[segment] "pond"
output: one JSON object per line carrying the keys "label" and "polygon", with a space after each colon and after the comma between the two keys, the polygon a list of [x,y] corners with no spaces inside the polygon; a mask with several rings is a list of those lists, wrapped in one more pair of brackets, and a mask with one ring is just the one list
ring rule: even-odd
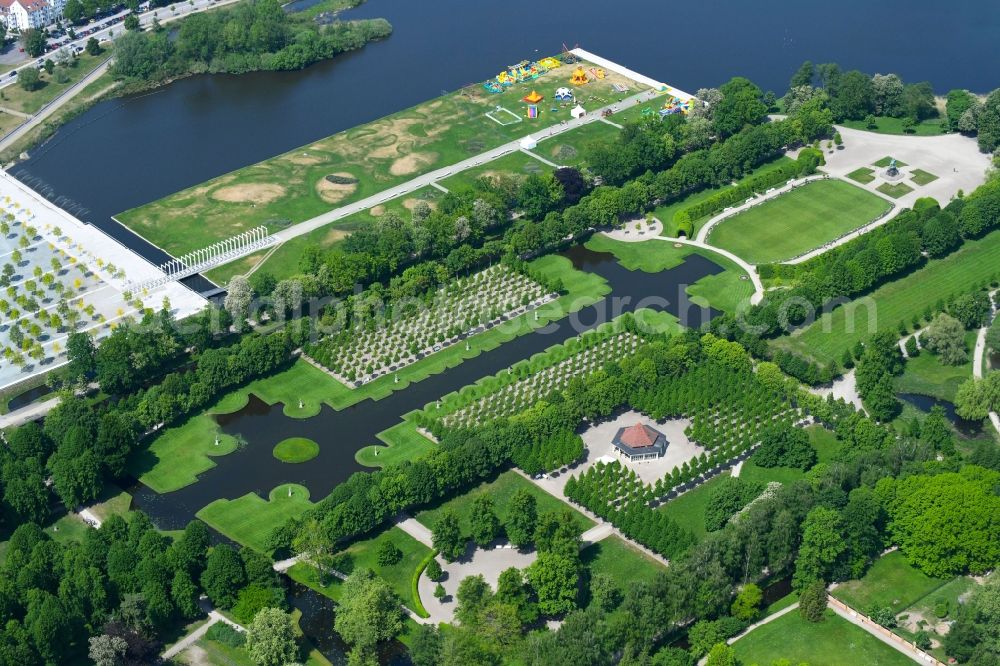
{"label": "pond", "polygon": [[957,415],[954,404],[950,402],[918,394],[900,393],[898,397],[924,412],[928,412],[935,406],[941,406],[944,410],[947,417],[962,436],[969,438],[975,438],[982,434],[984,424],[980,421],[971,421],[964,419]]}
{"label": "pond", "polygon": [[[399,423],[401,416],[424,405],[431,400],[457,390],[627,312],[643,307],[671,312],[684,324],[697,329],[720,312],[696,305],[687,300],[684,288],[704,277],[721,272],[723,268],[701,255],[689,255],[681,265],[655,274],[626,270],[610,253],[598,253],[578,245],[563,253],[577,268],[602,275],[612,288],[611,294],[595,304],[569,316],[517,338],[378,401],[367,400],[338,411],[324,405],[318,415],[309,419],[292,419],[283,414],[284,405],[268,405],[254,395],[239,412],[215,417],[224,433],[241,436],[247,444],[234,453],[214,459],[217,465],[200,476],[198,482],[162,496],[139,483],[133,490],[135,505],[148,513],[160,529],[181,529],[200,509],[218,498],[234,499],[252,491],[266,497],[272,488],[291,481],[308,487],[314,501],[322,498],[351,474],[364,468],[354,458],[358,449],[377,442],[377,434]],[[273,447],[283,439],[295,436],[306,437],[320,444],[320,455],[306,464],[293,465],[281,463],[271,455]]]}

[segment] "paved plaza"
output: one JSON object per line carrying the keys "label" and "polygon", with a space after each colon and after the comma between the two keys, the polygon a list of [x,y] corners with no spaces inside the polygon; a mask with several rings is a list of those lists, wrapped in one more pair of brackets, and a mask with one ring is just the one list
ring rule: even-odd
{"label": "paved plaza", "polygon": [[207,301],[182,285],[174,283],[126,298],[126,283],[162,276],[158,268],[96,228],[82,222],[56,206],[4,171],[0,171],[0,219],[4,223],[0,235],[0,349],[0,389],[7,388],[66,363],[66,339],[73,330],[90,332],[96,337],[105,336],[126,318],[137,314],[136,301],[141,300],[143,308],[160,309],[166,297],[176,318],[183,318],[203,308]]}

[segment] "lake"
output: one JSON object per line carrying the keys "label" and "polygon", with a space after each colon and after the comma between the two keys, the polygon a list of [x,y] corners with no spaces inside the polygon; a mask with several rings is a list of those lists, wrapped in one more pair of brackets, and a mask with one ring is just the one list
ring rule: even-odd
{"label": "lake", "polygon": [[96,224],[156,262],[164,257],[109,219],[112,215],[317,139],[378,118],[462,86],[487,79],[509,63],[561,51],[562,45],[579,46],[691,92],[741,74],[780,94],[802,60],[833,61],[868,72],[897,72],[907,80],[929,80],[940,93],[957,86],[984,92],[1000,85],[997,69],[984,64],[1000,62],[1000,42],[994,33],[1000,22],[1000,3],[957,3],[943,10],[939,2],[915,0],[905,4],[843,0],[835,5],[774,0],[761,3],[724,0],[689,3],[581,0],[565,5],[513,0],[501,4],[451,1],[371,0],[345,15],[351,18],[385,17],[394,25],[394,34],[386,40],[297,72],[197,76],[178,81],[153,93],[103,102],[69,123],[13,172],[28,178],[83,219]]}

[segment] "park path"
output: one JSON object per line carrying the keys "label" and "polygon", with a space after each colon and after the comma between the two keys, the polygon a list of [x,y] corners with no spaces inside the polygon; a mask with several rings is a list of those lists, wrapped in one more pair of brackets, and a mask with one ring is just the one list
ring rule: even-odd
{"label": "park path", "polygon": [[432,531],[411,516],[405,513],[399,513],[394,520],[394,524],[416,540],[429,548],[434,549],[432,535]]}
{"label": "park path", "polygon": [[941,662],[865,616],[852,609],[835,598],[828,595],[828,608],[845,620],[860,628],[889,646],[916,662],[924,664],[932,664],[936,666],[944,666]]}
{"label": "park path", "polygon": [[197,628],[182,639],[167,649],[160,657],[164,660],[168,660],[179,654],[191,646],[206,634],[210,627],[219,622],[223,622],[228,624],[241,633],[246,633],[246,628],[232,621],[213,608],[207,598],[203,597],[198,603],[208,615],[208,621]]}
{"label": "park path", "polygon": [[702,241],[683,238],[674,238],[666,236],[658,236],[654,239],[668,242],[688,245],[719,254],[731,260],[747,273],[754,287],[754,294],[751,296],[750,303],[754,305],[760,302],[764,296],[764,287],[755,267],[737,255],[729,251],[708,244]]}
{"label": "park path", "polygon": [[58,396],[44,401],[30,404],[23,407],[0,416],[0,430],[8,428],[17,427],[42,418],[62,401]]}
{"label": "park path", "polygon": [[708,220],[698,231],[695,238],[699,242],[707,244],[708,238],[714,227],[723,221],[768,200],[775,198],[809,182],[829,178],[828,174],[817,174],[798,179],[793,179],[781,186],[763,194],[755,197],[737,206],[730,207]]}
{"label": "park path", "polygon": [[[726,640],[727,644],[731,645],[752,631],[777,619],[795,610],[799,607],[799,602],[797,601],[792,604],[775,612],[768,616],[748,626],[745,630],[734,636]],[[704,666],[707,662],[707,655],[701,658],[698,662],[698,666]]]}
{"label": "park path", "polygon": [[597,524],[588,531],[597,535],[601,533],[595,531],[597,527],[605,526],[609,533],[602,536],[598,540],[614,535],[658,562],[665,566],[669,566],[670,561],[657,553],[629,538],[611,523],[593,513],[584,507],[570,503],[565,497],[553,492],[551,488],[539,483],[535,479],[515,466],[514,471],[533,484],[569,507],[583,514]]}
{"label": "park path", "polygon": [[614,531],[610,523],[600,523],[581,534],[581,546],[584,547],[600,541],[612,535]]}
{"label": "park path", "polygon": [[[466,170],[472,169],[521,149],[521,141],[527,137],[522,137],[456,163],[432,171],[358,201],[339,207],[275,233],[281,243],[305,234],[354,214],[358,213],[428,186],[438,187],[437,182]],[[618,111],[651,99],[661,94],[655,90],[647,90],[632,95],[577,118],[564,121],[531,133],[530,138],[539,142],[594,122],[600,121],[605,110]]]}
{"label": "park path", "polygon": [[[997,306],[995,300],[998,291],[994,290],[990,294],[992,305],[990,320],[987,325],[983,327],[979,330],[977,335],[972,366],[973,372],[973,377],[977,379],[982,379],[984,375],[983,370],[986,345],[986,336],[991,325],[997,314]],[[992,410],[989,414],[989,418],[995,430],[1000,434],[1000,414]]]}

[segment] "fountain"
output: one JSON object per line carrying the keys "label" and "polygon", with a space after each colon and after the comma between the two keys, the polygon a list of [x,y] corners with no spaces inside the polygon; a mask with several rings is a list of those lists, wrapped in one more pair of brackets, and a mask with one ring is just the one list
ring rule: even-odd
{"label": "fountain", "polygon": [[896,158],[891,158],[889,164],[884,173],[883,176],[887,181],[895,181],[900,179],[904,176],[900,171]]}

